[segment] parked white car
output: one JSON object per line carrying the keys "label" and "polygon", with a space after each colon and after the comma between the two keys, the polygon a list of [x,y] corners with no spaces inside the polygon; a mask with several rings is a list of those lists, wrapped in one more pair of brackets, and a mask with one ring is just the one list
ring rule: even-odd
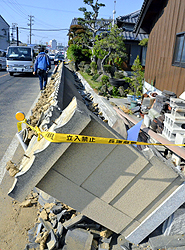
{"label": "parked white car", "polygon": [[0,70],[5,70],[6,68],[6,51],[1,49],[0,50]]}
{"label": "parked white car", "polygon": [[49,54],[49,57],[50,61],[54,61],[55,55],[56,54]]}

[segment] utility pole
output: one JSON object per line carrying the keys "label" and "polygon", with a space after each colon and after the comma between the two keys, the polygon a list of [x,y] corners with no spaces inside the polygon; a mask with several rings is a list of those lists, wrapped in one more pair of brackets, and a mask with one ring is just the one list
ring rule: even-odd
{"label": "utility pole", "polygon": [[115,16],[116,12],[115,8],[116,4],[116,1],[114,1],[114,5],[113,16],[113,21],[112,25],[114,26],[115,22]]}
{"label": "utility pole", "polygon": [[16,27],[17,37],[17,46],[19,46],[19,38],[18,27]]}
{"label": "utility pole", "polygon": [[12,34],[11,32],[12,43],[14,40],[14,33],[18,24],[16,23],[12,23]]}
{"label": "utility pole", "polygon": [[29,17],[28,21],[29,19],[29,23],[27,24],[30,28],[30,45],[31,43],[32,30],[33,20],[34,16],[30,15],[28,15]]}

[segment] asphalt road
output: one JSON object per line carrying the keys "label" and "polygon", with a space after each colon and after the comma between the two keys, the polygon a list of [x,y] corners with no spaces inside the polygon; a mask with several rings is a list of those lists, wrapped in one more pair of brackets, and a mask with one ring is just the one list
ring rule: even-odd
{"label": "asphalt road", "polygon": [[[23,111],[26,115],[29,111],[32,105],[38,96],[40,90],[39,85],[39,81],[38,77],[34,76],[27,75],[21,74],[15,74],[14,76],[10,76],[6,71],[0,71],[0,162],[8,148],[14,137],[17,131],[17,121],[15,118],[15,114],[19,111]],[[52,69],[50,70],[49,75],[51,74],[54,67],[52,64]]]}

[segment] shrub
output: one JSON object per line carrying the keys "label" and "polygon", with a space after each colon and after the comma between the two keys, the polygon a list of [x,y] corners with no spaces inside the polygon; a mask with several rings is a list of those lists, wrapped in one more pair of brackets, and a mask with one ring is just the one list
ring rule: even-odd
{"label": "shrub", "polygon": [[117,71],[119,72],[115,72],[115,78],[120,79],[124,78],[124,72]]}
{"label": "shrub", "polygon": [[102,84],[106,84],[109,83],[109,77],[105,75],[103,75],[101,80]]}
{"label": "shrub", "polygon": [[94,75],[93,75],[91,80],[96,81],[98,79],[99,75],[100,74],[96,74]]}
{"label": "shrub", "polygon": [[91,73],[91,72],[90,68],[88,68],[85,70],[85,74],[86,72],[89,76]]}
{"label": "shrub", "polygon": [[93,74],[95,74],[97,71],[97,66],[96,62],[91,62],[90,66]]}
{"label": "shrub", "polygon": [[141,46],[143,46],[147,47],[148,43],[148,38],[145,38],[141,40],[139,44]]}
{"label": "shrub", "polygon": [[119,95],[119,91],[117,87],[113,86],[112,95],[114,96],[118,96]]}
{"label": "shrub", "polygon": [[85,73],[86,73],[90,75],[91,73],[90,65],[89,64],[85,64],[84,67],[84,69]]}
{"label": "shrub", "polygon": [[125,82],[130,83],[132,82],[132,79],[129,77],[124,77]]}
{"label": "shrub", "polygon": [[84,69],[86,62],[85,61],[81,61],[79,65],[78,65],[81,70],[84,71]]}

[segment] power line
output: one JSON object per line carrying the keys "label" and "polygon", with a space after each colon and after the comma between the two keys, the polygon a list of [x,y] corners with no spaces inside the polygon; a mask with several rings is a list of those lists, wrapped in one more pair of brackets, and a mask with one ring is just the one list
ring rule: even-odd
{"label": "power line", "polygon": [[[30,5],[24,4],[20,4],[23,6],[27,6],[28,7],[40,9],[45,10],[54,11],[65,12],[74,13],[78,13],[79,15],[80,11],[76,12],[78,11],[71,11],[58,9],[54,9],[45,7],[41,7]],[[1,0],[6,3],[8,2],[12,4],[16,4],[11,2],[13,1],[8,0]]]}
{"label": "power line", "polygon": [[23,8],[22,7],[16,0],[12,0],[14,1],[10,3],[13,4],[15,4],[15,8],[16,7],[19,12],[20,10],[20,14],[21,13],[26,16],[27,16],[27,11]]}
{"label": "power line", "polygon": [[[24,17],[25,13],[24,15],[18,11],[14,8],[12,8],[12,6],[8,4],[8,1],[2,1],[5,2],[6,5],[16,13],[22,17],[25,18],[25,15]],[[13,4],[12,3],[12,2],[9,1],[9,3]]]}
{"label": "power line", "polygon": [[[64,29],[50,29],[52,30],[46,29],[33,29],[32,27],[32,30],[39,31],[46,31],[44,32],[49,31],[57,31],[66,30],[70,30],[66,28]],[[21,27],[19,27],[19,29],[23,29],[30,30],[29,28]]]}

